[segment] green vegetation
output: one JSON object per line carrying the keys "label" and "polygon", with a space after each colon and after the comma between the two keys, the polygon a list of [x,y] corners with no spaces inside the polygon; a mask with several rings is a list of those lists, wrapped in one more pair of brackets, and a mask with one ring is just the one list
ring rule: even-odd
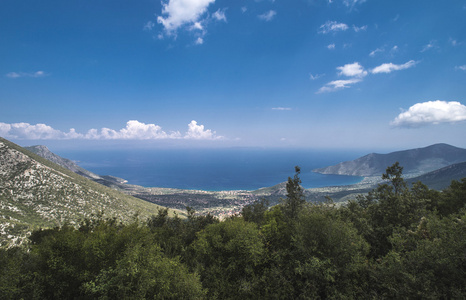
{"label": "green vegetation", "polygon": [[330,199],[325,203],[309,203],[304,200],[297,167],[296,175],[287,182],[287,197],[279,204],[269,208],[267,201],[263,200],[243,208],[242,213],[221,222],[211,215],[198,216],[189,207],[186,219],[170,217],[166,209],[161,209],[146,221],[135,219],[129,223],[122,223],[116,219],[99,217],[84,220],[77,226],[65,225],[51,229],[41,229],[33,232],[27,245],[0,250],[0,299],[284,299],[465,299],[466,292],[466,179],[455,181],[442,192],[431,190],[419,182],[409,187],[402,177],[402,167],[397,163],[388,168],[382,178],[386,181],[364,196],[360,196],[344,205],[336,205]]}

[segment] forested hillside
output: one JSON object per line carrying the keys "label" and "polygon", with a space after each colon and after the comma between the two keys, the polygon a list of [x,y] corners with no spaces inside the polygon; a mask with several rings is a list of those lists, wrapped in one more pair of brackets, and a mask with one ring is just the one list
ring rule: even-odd
{"label": "forested hillside", "polygon": [[306,202],[300,185],[299,170],[286,184],[287,196],[280,204],[269,208],[264,200],[245,207],[241,214],[220,222],[212,216],[197,216],[188,208],[188,219],[170,218],[165,209],[147,220],[135,220],[130,224],[123,224],[115,219],[87,219],[78,228],[67,226],[34,231],[27,246],[0,250],[0,297],[6,299],[264,299],[464,299],[466,295],[466,179],[455,181],[446,189],[441,192],[429,189],[420,182],[408,187],[402,176],[402,167],[397,163],[387,169],[382,178],[386,181],[367,195],[349,201],[347,205],[337,206],[331,202],[316,204]]}

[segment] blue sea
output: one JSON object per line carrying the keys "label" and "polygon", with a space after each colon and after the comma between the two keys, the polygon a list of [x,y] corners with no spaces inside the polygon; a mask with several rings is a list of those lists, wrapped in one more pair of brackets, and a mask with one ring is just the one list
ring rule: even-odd
{"label": "blue sea", "polygon": [[83,151],[71,150],[56,152],[61,156],[77,162],[81,167],[100,175],[110,175],[126,179],[129,183],[149,187],[158,187],[214,191],[227,190],[253,190],[263,187],[269,187],[285,181],[294,175],[294,166],[301,166],[301,178],[303,187],[308,188],[354,184],[360,182],[363,178],[354,176],[324,175],[312,172],[313,169],[333,165],[343,161],[352,160],[365,154],[353,151],[334,151],[291,149],[277,149],[223,148],[221,149],[173,149],[139,150],[87,150]]}

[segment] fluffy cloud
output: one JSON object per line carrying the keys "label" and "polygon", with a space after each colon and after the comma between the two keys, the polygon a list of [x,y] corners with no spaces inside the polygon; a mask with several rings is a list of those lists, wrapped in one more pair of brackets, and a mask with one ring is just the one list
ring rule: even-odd
{"label": "fluffy cloud", "polygon": [[168,133],[162,130],[159,125],[142,123],[136,120],[127,121],[126,127],[119,130],[107,128],[103,128],[99,130],[95,129],[90,129],[86,134],[77,133],[73,128],[68,132],[64,132],[55,129],[50,126],[43,124],[32,125],[28,123],[17,123],[9,124],[0,122],[0,135],[7,138],[18,139],[36,140],[43,139],[52,139],[56,140],[73,139],[104,140],[145,140],[168,139],[183,139],[214,140],[223,138],[216,135],[215,131],[208,129],[204,129],[204,125],[199,125],[193,120],[188,126],[188,130],[183,137],[180,132],[176,131]]}
{"label": "fluffy cloud", "polygon": [[171,134],[167,134],[160,126],[153,124],[146,124],[135,120],[131,120],[127,122],[126,127],[118,131],[111,129],[107,128],[103,128],[99,131],[92,129],[83,137],[89,139],[121,139],[142,140],[159,139],[174,138],[179,137],[179,133],[175,132]]}
{"label": "fluffy cloud", "polygon": [[335,44],[330,44],[326,47],[330,50],[334,50],[336,46]]}
{"label": "fluffy cloud", "polygon": [[461,65],[463,66],[457,66],[454,68],[461,70],[466,71],[466,65]]}
{"label": "fluffy cloud", "polygon": [[258,18],[264,21],[270,21],[275,17],[276,13],[274,10],[271,10],[263,14],[259,15],[258,14]]}
{"label": "fluffy cloud", "polygon": [[320,31],[318,32],[325,34],[332,32],[345,31],[349,28],[348,25],[347,25],[343,23],[338,23],[335,21],[327,21],[326,23],[320,26]]}
{"label": "fluffy cloud", "polygon": [[345,65],[337,68],[340,72],[337,74],[340,76],[352,77],[349,79],[332,81],[328,83],[319,89],[317,93],[331,92],[342,89],[348,88],[352,85],[362,81],[362,78],[366,76],[369,73],[357,62]]}
{"label": "fluffy cloud", "polygon": [[0,135],[4,137],[10,138],[21,139],[67,139],[80,138],[84,137],[80,134],[76,133],[74,129],[70,129],[69,133],[62,132],[44,124],[40,124],[32,125],[28,123],[18,123],[8,124],[0,122]]}
{"label": "fluffy cloud", "polygon": [[345,65],[337,68],[340,72],[339,75],[342,75],[350,77],[356,77],[361,78],[367,75],[367,71],[365,71],[363,67],[357,62],[354,63]]}
{"label": "fluffy cloud", "polygon": [[179,28],[184,25],[189,24],[193,24],[199,21],[202,15],[206,12],[209,5],[215,2],[215,0],[169,0],[167,4],[162,2],[162,13],[166,17],[160,16],[157,17],[157,22],[163,25],[167,33],[171,34]]}
{"label": "fluffy cloud", "polygon": [[390,123],[392,126],[403,127],[417,127],[430,124],[449,123],[457,122],[466,120],[466,107],[459,102],[454,101],[450,102],[438,100],[434,101],[430,101],[416,104],[410,107],[408,110],[401,113]]}
{"label": "fluffy cloud", "polygon": [[391,63],[386,63],[376,67],[370,71],[374,74],[383,73],[391,73],[391,72],[410,68],[416,65],[418,63],[413,60],[411,60],[403,64],[399,65],[398,65]]}
{"label": "fluffy cloud", "polygon": [[197,125],[197,122],[193,119],[190,124],[188,126],[188,130],[183,138],[187,139],[206,140],[214,140],[221,139],[224,137],[220,136],[217,136],[215,131],[213,131],[209,129],[204,129],[204,125]]}
{"label": "fluffy cloud", "polygon": [[[342,89],[347,88],[356,83],[361,82],[363,78],[369,74],[357,61],[351,64],[347,64],[343,66],[337,67],[339,77],[340,76],[345,76],[350,77],[350,79],[342,80],[338,80],[332,81],[328,83],[324,86],[319,89],[317,93],[330,92]],[[369,71],[373,74],[382,73],[389,73],[393,71],[406,69],[414,66],[417,62],[412,60],[402,65],[397,65],[390,63],[386,63],[379,66]]]}
{"label": "fluffy cloud", "polygon": [[6,74],[6,77],[12,78],[31,77],[35,78],[47,76],[47,74],[43,71],[38,71],[34,72],[11,72]]}

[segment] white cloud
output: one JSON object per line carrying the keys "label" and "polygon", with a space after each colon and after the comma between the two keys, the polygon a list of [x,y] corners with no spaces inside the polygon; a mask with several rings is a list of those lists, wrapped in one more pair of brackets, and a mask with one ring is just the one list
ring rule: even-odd
{"label": "white cloud", "polygon": [[275,107],[271,109],[273,110],[284,111],[288,111],[292,110],[291,108],[287,107]]}
{"label": "white cloud", "polygon": [[40,124],[32,125],[28,123],[18,123],[8,124],[0,122],[0,135],[7,138],[26,139],[66,139],[79,138],[83,136],[77,133],[76,133],[74,129],[70,129],[69,133],[62,132],[44,124]]}
{"label": "white cloud", "polygon": [[0,122],[0,135],[7,138],[33,140],[52,139],[57,140],[76,139],[99,140],[145,140],[168,139],[179,139],[183,138],[187,139],[210,140],[221,139],[222,137],[216,135],[215,131],[210,130],[205,130],[203,125],[197,125],[197,122],[193,120],[188,126],[188,131],[183,137],[179,131],[175,131],[168,133],[163,130],[159,125],[142,123],[136,120],[129,120],[124,128],[117,130],[108,128],[96,129],[91,129],[85,134],[78,133],[72,128],[67,132],[63,132],[45,124],[40,124],[32,125],[28,123],[17,123],[9,124]]}
{"label": "white cloud", "polygon": [[188,126],[188,130],[183,138],[187,139],[206,140],[214,140],[221,139],[224,137],[220,136],[217,136],[215,131],[213,131],[209,129],[208,130],[204,129],[204,125],[197,125],[197,122],[193,119],[190,124]]}
{"label": "white cloud", "polygon": [[377,53],[386,51],[382,48],[378,48],[376,49],[371,52],[370,52],[369,56],[374,57]]}
{"label": "white cloud", "polygon": [[335,44],[330,44],[326,47],[330,50],[334,50],[335,48]]}
{"label": "white cloud", "polygon": [[435,47],[435,45],[436,41],[430,41],[429,44],[425,45],[422,49],[421,52],[424,52],[429,50],[430,49]]}
{"label": "white cloud", "polygon": [[418,63],[413,60],[411,60],[403,64],[398,65],[391,63],[386,63],[376,67],[370,71],[374,74],[383,73],[391,73],[391,72],[410,68],[416,65]]}
{"label": "white cloud", "polygon": [[[350,79],[344,80],[338,80],[332,81],[328,83],[319,89],[317,93],[330,92],[350,87],[354,84],[362,81],[369,73],[358,62],[356,62],[349,64],[345,64],[344,66],[336,67],[339,71],[338,75],[350,77]],[[390,63],[383,64],[369,71],[373,74],[382,73],[389,73],[393,71],[401,70],[409,68],[418,63],[412,60],[404,64],[397,65]]]}
{"label": "white cloud", "polygon": [[461,65],[463,66],[456,66],[455,69],[457,69],[461,70],[466,71],[466,65]]}
{"label": "white cloud", "polygon": [[213,18],[219,21],[222,21],[227,22],[227,19],[225,13],[225,9],[221,10],[219,8],[213,15],[212,14]]}
{"label": "white cloud", "polygon": [[195,42],[196,45],[202,45],[204,42],[203,38],[199,37],[198,37]]}
{"label": "white cloud", "polygon": [[365,71],[363,67],[357,62],[354,63],[345,65],[337,68],[340,72],[339,75],[342,75],[350,77],[356,77],[361,78],[366,76],[367,75],[367,71]]}
{"label": "white cloud", "polygon": [[270,21],[275,17],[276,13],[274,10],[271,10],[263,14],[259,15],[258,14],[258,18],[264,21]]}
{"label": "white cloud", "polygon": [[327,21],[326,23],[320,26],[320,30],[319,33],[328,34],[326,33],[341,31],[345,31],[349,28],[348,25],[347,25],[343,23],[338,23],[335,21]]}
{"label": "white cloud", "polygon": [[367,30],[368,26],[366,25],[359,27],[355,26],[354,24],[353,26],[353,30],[356,32],[363,31]]}
{"label": "white cloud", "polygon": [[85,138],[92,139],[112,139],[135,140],[163,139],[170,138],[175,138],[179,136],[179,133],[176,132],[171,134],[167,134],[160,126],[153,124],[147,124],[140,122],[136,120],[131,120],[127,122],[126,127],[117,131],[112,129],[106,128],[101,128],[100,133],[96,130],[92,130],[85,135]]}
{"label": "white cloud", "polygon": [[143,29],[148,31],[152,30],[155,25],[155,23],[151,21],[149,21],[144,25]]}
{"label": "white cloud", "polygon": [[189,30],[197,30],[204,31],[204,28],[202,24],[200,23],[202,22],[194,22],[189,28]]}
{"label": "white cloud", "polygon": [[206,12],[209,5],[215,2],[215,0],[169,0],[165,3],[162,2],[162,13],[166,17],[160,16],[157,17],[157,22],[163,25],[166,31],[169,35],[173,34],[179,28],[184,25],[189,24],[193,24],[199,21],[202,15]]}
{"label": "white cloud", "polygon": [[362,81],[362,79],[369,73],[357,62],[353,62],[355,63],[345,65],[337,68],[340,72],[337,74],[340,76],[344,76],[351,77],[350,79],[342,80],[338,80],[332,81],[328,83],[319,89],[317,93],[331,92],[336,91],[342,89],[351,87],[352,85]]}
{"label": "white cloud", "polygon": [[310,79],[312,80],[316,80],[324,76],[324,74],[315,74],[317,75],[310,74]]}
{"label": "white cloud", "polygon": [[342,89],[347,88],[348,88],[352,85],[361,81],[363,80],[360,78],[351,78],[353,79],[343,80],[338,80],[332,81],[328,83],[324,86],[319,89],[317,93],[331,92]]}
{"label": "white cloud", "polygon": [[245,6],[241,7],[242,14],[243,12],[244,14],[247,10],[247,8],[248,7]]}
{"label": "white cloud", "polygon": [[37,71],[35,72],[11,72],[6,74],[6,77],[13,78],[28,77],[37,78],[46,76],[49,74],[47,74],[43,71]]}
{"label": "white cloud", "polygon": [[416,104],[410,107],[408,110],[401,113],[390,123],[392,126],[403,127],[417,127],[430,124],[449,123],[464,121],[466,120],[466,107],[459,102],[454,101],[450,102],[438,100],[434,101],[430,101]]}

